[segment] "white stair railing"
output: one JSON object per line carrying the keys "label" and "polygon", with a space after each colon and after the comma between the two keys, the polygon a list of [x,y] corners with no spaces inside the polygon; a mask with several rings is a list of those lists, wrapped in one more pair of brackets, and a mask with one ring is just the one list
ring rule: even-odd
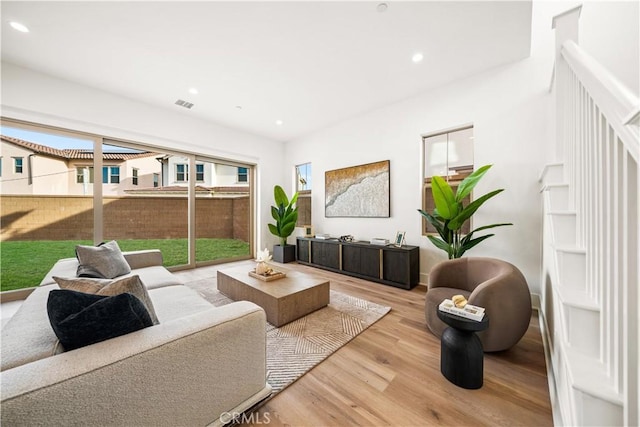
{"label": "white stair railing", "polygon": [[576,213],[576,247],[586,250],[586,293],[600,308],[600,353],[598,361],[611,381],[609,385],[622,397],[624,425],[639,425],[638,409],[639,398],[638,345],[639,337],[638,316],[639,238],[638,217],[639,189],[638,160],[640,156],[640,139],[639,134],[640,100],[619,82],[601,65],[578,46],[578,21],[580,6],[554,18],[556,41],[555,87],[556,95],[556,161],[563,162],[565,182],[569,184],[568,209]]}

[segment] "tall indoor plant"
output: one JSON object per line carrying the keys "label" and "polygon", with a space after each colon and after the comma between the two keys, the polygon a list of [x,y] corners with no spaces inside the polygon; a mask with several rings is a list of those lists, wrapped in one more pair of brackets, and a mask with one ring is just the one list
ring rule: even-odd
{"label": "tall indoor plant", "polygon": [[280,245],[274,245],[273,252],[273,260],[281,263],[290,262],[295,260],[295,245],[287,245],[287,239],[293,232],[295,228],[298,216],[298,208],[296,204],[298,197],[298,192],[294,193],[290,200],[281,186],[277,185],[274,188],[274,194],[275,206],[271,206],[271,214],[276,224],[269,223],[268,226],[271,233],[280,239]]}
{"label": "tall indoor plant", "polygon": [[460,258],[466,251],[495,234],[489,234],[474,238],[474,233],[479,231],[501,226],[512,225],[512,223],[502,223],[483,226],[475,229],[464,236],[461,231],[465,222],[469,220],[481,205],[492,197],[503,191],[505,189],[498,189],[490,192],[476,199],[466,206],[462,205],[464,198],[469,195],[475,186],[492,165],[485,165],[467,176],[459,185],[455,194],[449,184],[440,176],[432,176],[432,193],[436,209],[430,213],[417,209],[437,230],[439,237],[427,236],[436,247],[446,252],[449,259]]}

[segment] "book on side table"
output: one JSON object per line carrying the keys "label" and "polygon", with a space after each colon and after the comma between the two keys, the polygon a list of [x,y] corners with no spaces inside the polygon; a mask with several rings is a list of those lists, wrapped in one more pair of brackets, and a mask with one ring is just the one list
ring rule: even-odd
{"label": "book on side table", "polygon": [[466,304],[463,308],[456,307],[451,299],[446,299],[441,302],[438,309],[442,311],[476,321],[480,321],[483,319],[485,310],[483,307],[475,306],[470,304]]}

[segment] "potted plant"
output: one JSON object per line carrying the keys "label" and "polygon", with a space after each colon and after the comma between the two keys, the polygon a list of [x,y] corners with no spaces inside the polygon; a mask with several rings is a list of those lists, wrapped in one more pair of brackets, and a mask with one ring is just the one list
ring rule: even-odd
{"label": "potted plant", "polygon": [[289,200],[283,188],[276,184],[274,191],[275,206],[271,206],[271,214],[276,224],[268,224],[269,229],[272,234],[280,238],[280,245],[274,245],[273,252],[273,260],[277,262],[284,263],[290,262],[295,260],[295,245],[287,245],[287,239],[293,232],[295,228],[298,216],[298,209],[296,204],[298,196],[297,191]]}
{"label": "potted plant", "polygon": [[427,236],[436,247],[447,252],[449,259],[460,258],[466,251],[495,234],[484,235],[479,237],[474,237],[475,232],[501,226],[512,225],[512,223],[502,223],[483,226],[475,229],[464,236],[461,232],[464,223],[469,220],[482,204],[492,197],[503,191],[504,189],[494,190],[478,198],[466,206],[462,205],[464,198],[469,195],[475,186],[492,165],[485,165],[466,177],[459,185],[455,194],[447,182],[440,176],[432,176],[432,193],[436,209],[430,213],[417,209],[437,230],[439,237]]}

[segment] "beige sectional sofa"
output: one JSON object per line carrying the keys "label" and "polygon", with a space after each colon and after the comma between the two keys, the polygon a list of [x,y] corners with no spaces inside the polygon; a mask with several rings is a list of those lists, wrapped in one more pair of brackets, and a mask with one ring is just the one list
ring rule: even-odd
{"label": "beige sectional sofa", "polygon": [[264,311],[255,304],[243,301],[216,308],[162,267],[162,254],[157,250],[125,253],[125,257],[132,269],[131,275],[138,274],[147,288],[160,323],[131,333],[67,352],[60,352],[57,339],[49,322],[46,305],[49,292],[59,288],[52,276],[74,277],[78,264],[76,258],[60,260],[2,329],[0,386],[2,425],[119,425],[170,425],[175,426],[220,425],[270,395],[271,390],[266,381],[266,344]]}

